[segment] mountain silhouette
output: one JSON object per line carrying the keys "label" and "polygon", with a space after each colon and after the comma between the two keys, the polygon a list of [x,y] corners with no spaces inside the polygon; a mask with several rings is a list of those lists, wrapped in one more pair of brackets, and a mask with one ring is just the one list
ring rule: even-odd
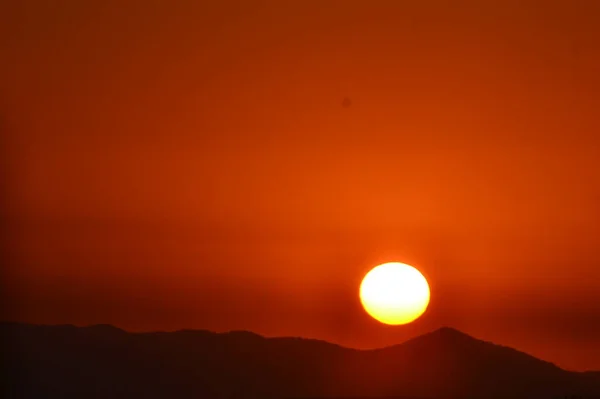
{"label": "mountain silhouette", "polygon": [[67,325],[49,326],[12,323],[0,323],[1,355],[3,366],[3,397],[8,398],[236,398],[412,397],[417,398],[554,398],[578,395],[582,398],[600,396],[600,372],[581,373],[568,371],[514,349],[479,340],[454,329],[445,327],[394,346],[372,350],[354,350],[323,341],[298,338],[268,338],[246,331],[218,333],[202,330],[185,330],[174,332],[130,333],[109,325],[78,327]]}

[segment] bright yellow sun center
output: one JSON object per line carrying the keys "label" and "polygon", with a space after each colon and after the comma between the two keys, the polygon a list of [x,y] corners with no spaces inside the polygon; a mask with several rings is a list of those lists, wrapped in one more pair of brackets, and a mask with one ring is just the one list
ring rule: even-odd
{"label": "bright yellow sun center", "polygon": [[426,279],[416,268],[402,263],[392,262],[377,266],[367,273],[360,286],[360,299],[367,313],[380,322],[392,325],[406,324],[415,320],[425,312],[430,300],[430,290]]}

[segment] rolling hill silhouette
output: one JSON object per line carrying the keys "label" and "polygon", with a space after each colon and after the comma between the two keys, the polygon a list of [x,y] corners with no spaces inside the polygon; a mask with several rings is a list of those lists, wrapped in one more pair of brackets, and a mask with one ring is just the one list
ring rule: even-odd
{"label": "rolling hill silhouette", "polygon": [[571,372],[513,349],[482,341],[450,328],[442,328],[395,346],[372,350],[353,350],[322,341],[297,338],[265,338],[250,332],[215,333],[202,330],[185,330],[167,333],[129,333],[108,325],[77,327],[69,325],[45,326],[1,322],[0,329],[4,381],[3,398],[257,398],[390,397],[455,398],[462,397],[553,398],[575,395],[582,397],[600,397],[600,373],[592,372],[583,373]]}

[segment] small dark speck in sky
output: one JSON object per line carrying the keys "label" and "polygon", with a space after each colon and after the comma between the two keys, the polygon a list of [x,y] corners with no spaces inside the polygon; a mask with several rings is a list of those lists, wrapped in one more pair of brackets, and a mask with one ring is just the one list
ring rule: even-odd
{"label": "small dark speck in sky", "polygon": [[352,102],[350,98],[349,97],[345,97],[342,102],[342,106],[345,108],[347,108],[351,106],[352,104]]}

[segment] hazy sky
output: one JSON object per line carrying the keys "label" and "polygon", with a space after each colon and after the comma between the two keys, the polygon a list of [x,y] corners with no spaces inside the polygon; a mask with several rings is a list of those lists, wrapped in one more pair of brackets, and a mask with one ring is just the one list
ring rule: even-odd
{"label": "hazy sky", "polygon": [[[515,347],[572,369],[600,369],[600,51],[600,1],[256,1],[8,0],[0,4],[0,113],[4,243],[3,293],[9,300],[2,318],[39,323],[110,323],[131,330],[205,328],[213,330],[248,329],[267,335],[294,335],[319,338],[358,348],[389,345],[447,324],[475,336]],[[372,266],[391,259],[416,265],[430,280],[432,295],[429,311],[413,325],[391,328],[377,323],[361,310],[357,284]],[[341,106],[345,96],[353,100],[350,107]]]}

